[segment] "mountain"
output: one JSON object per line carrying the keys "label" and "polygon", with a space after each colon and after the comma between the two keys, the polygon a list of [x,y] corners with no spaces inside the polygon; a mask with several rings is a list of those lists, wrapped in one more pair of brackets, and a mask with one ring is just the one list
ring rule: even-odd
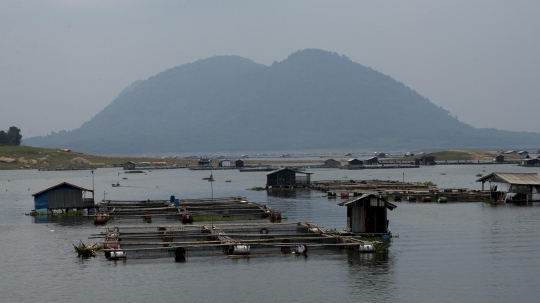
{"label": "mountain", "polygon": [[143,81],[137,81],[122,91],[117,98],[93,118],[77,129],[23,140],[23,145],[67,148],[88,153],[113,154],[181,153],[203,151],[266,151],[321,149],[389,149],[498,148],[502,146],[520,146],[540,139],[539,133],[501,131],[493,129],[478,129],[459,121],[446,110],[435,105],[415,91],[390,77],[335,53],[314,49],[308,49],[293,53],[285,60],[266,66],[238,56],[217,56],[172,68]]}

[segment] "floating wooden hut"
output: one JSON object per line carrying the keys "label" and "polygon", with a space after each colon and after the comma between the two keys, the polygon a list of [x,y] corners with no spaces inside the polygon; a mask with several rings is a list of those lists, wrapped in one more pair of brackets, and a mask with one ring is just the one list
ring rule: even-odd
{"label": "floating wooden hut", "polygon": [[484,184],[489,182],[489,192],[492,199],[496,201],[507,202],[525,202],[540,201],[540,176],[536,173],[492,173],[477,180],[477,182],[482,182],[482,191],[484,191]]}
{"label": "floating wooden hut", "polygon": [[244,161],[240,159],[239,159],[235,161],[235,167],[238,168],[243,168],[244,166]]}
{"label": "floating wooden hut", "polygon": [[436,163],[435,161],[436,157],[430,155],[426,155],[415,159],[415,165],[435,165]]}
{"label": "floating wooden hut", "polygon": [[358,159],[354,158],[347,160],[347,164],[346,168],[349,169],[359,169],[363,168],[364,162]]}
{"label": "floating wooden hut", "polygon": [[130,161],[125,163],[121,166],[123,166],[123,170],[134,170],[136,167],[136,163],[132,161]]}
{"label": "floating wooden hut", "polygon": [[267,179],[266,188],[272,187],[283,188],[290,188],[305,187],[311,185],[311,179],[310,177],[312,173],[298,171],[284,167],[286,168],[281,168],[268,173],[267,174]]}
{"label": "floating wooden hut", "polygon": [[505,161],[504,158],[504,156],[503,155],[500,155],[496,156],[493,160],[493,162],[502,163]]}
{"label": "floating wooden hut", "polygon": [[365,164],[372,165],[377,164],[379,163],[378,158],[379,157],[371,157],[365,160],[364,161]]}
{"label": "floating wooden hut", "polygon": [[[35,211],[41,213],[47,213],[50,211],[59,210],[67,212],[85,209],[89,211],[94,208],[94,192],[92,190],[66,182],[62,182],[40,191],[33,194],[35,206]],[[91,193],[91,197],[86,196],[87,193]]]}
{"label": "floating wooden hut", "polygon": [[330,159],[325,160],[324,165],[326,167],[334,167],[336,168],[340,166],[341,164],[342,163],[334,159],[330,158]]}
{"label": "floating wooden hut", "polygon": [[347,207],[347,231],[348,231],[356,235],[382,235],[388,233],[388,226],[389,222],[387,218],[387,209],[392,210],[397,207],[397,206],[373,194],[365,194],[340,203],[338,205]]}

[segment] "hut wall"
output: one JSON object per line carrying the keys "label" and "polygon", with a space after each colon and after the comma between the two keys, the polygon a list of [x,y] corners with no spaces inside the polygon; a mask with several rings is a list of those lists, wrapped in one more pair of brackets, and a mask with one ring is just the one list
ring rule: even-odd
{"label": "hut wall", "polygon": [[354,233],[387,233],[387,211],[386,207],[376,206],[353,206],[351,211],[347,213],[349,214],[348,223],[348,228]]}
{"label": "hut wall", "polygon": [[296,172],[292,171],[288,171],[287,170],[272,174],[267,176],[267,185],[270,186],[291,186],[296,185]]}
{"label": "hut wall", "polygon": [[42,210],[41,211],[45,210],[49,208],[48,197],[48,192],[44,192],[34,197],[35,206],[35,210],[38,211]]}
{"label": "hut wall", "polygon": [[82,190],[78,189],[70,188],[60,188],[62,189],[49,190],[48,195],[49,209],[64,208],[78,208],[83,207],[82,194]]}

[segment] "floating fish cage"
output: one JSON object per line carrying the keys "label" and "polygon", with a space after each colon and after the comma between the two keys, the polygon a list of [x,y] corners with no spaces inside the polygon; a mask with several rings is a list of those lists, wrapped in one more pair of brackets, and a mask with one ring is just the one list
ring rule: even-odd
{"label": "floating fish cage", "polygon": [[225,255],[231,258],[241,258],[263,256],[296,255],[304,255],[330,249],[351,249],[360,252],[374,252],[379,242],[364,241],[360,238],[345,232],[326,232],[320,227],[309,222],[289,223],[257,223],[247,222],[214,224],[209,222],[205,224],[158,226],[128,226],[109,228],[104,227],[104,231],[98,234],[92,235],[88,238],[102,238],[101,243],[104,247],[105,256],[112,260],[123,258],[140,258],[173,257],[177,260],[190,257],[199,257],[221,255]]}
{"label": "floating fish cage", "polygon": [[[102,224],[108,221],[121,220],[143,221],[150,224],[156,220],[176,220],[185,223],[190,223],[197,220],[207,218],[227,218],[230,220],[240,220],[244,219],[249,220],[267,218],[281,218],[280,212],[271,209],[261,204],[247,201],[245,197],[206,198],[198,199],[175,199],[173,195],[170,200],[104,200],[96,206],[99,217],[94,216],[94,221],[98,224]],[[107,220],[102,220],[104,216],[107,216]]]}

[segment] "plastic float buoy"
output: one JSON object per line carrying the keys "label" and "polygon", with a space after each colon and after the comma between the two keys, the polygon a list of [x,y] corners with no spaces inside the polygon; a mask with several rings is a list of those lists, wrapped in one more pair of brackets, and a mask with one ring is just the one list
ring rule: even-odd
{"label": "plastic float buoy", "polygon": [[396,201],[402,201],[402,196],[400,195],[394,195],[393,200]]}
{"label": "plastic float buoy", "polygon": [[120,251],[122,250],[117,251],[115,250],[110,252],[110,259],[115,260],[113,259],[125,258],[127,257],[127,253],[124,251]]}
{"label": "plastic float buoy", "polygon": [[298,254],[306,255],[308,250],[308,248],[305,244],[301,244],[297,246],[296,245],[295,253]]}
{"label": "plastic float buoy", "polygon": [[279,212],[273,212],[271,215],[271,221],[276,221],[281,220],[281,213]]}
{"label": "plastic float buoy", "polygon": [[350,198],[349,197],[349,193],[347,192],[342,192],[341,194],[341,198],[344,199]]}
{"label": "plastic float buoy", "polygon": [[228,254],[231,255],[249,255],[250,253],[250,245],[246,244],[238,244],[236,245],[230,245],[228,250]]}
{"label": "plastic float buoy", "polygon": [[269,230],[265,227],[264,227],[260,229],[260,234],[268,234],[269,232]]}
{"label": "plastic float buoy", "polygon": [[422,198],[422,202],[431,202],[431,197],[429,196],[423,196]]}

